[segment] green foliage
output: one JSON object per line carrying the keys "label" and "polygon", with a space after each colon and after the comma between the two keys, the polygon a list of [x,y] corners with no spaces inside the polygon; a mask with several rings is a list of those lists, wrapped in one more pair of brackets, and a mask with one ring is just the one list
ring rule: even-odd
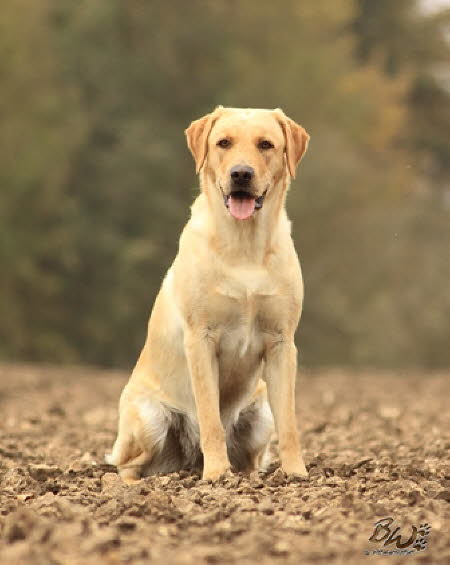
{"label": "green foliage", "polygon": [[445,192],[450,182],[450,98],[448,70],[450,59],[450,8],[441,12],[425,15],[419,10],[420,4],[415,0],[397,0],[393,2],[386,0],[357,0],[358,10],[353,24],[357,35],[356,52],[359,60],[365,63],[375,58],[381,61],[383,68],[388,75],[393,77],[407,73],[409,77],[409,86],[406,93],[408,117],[408,128],[402,141],[403,146],[415,157],[417,173],[427,180],[431,179],[434,189]]}
{"label": "green foliage", "polygon": [[448,91],[441,84],[439,69],[449,48],[442,35],[448,15],[423,16],[413,0],[393,2],[285,0],[281,6],[270,1],[218,2],[207,0],[160,2],[100,0],[93,2],[69,0],[31,2],[5,1],[0,14],[0,75],[3,81],[0,102],[0,355],[4,358],[123,365],[132,364],[143,342],[148,314],[163,275],[175,255],[179,233],[187,218],[197,183],[182,131],[190,122],[218,105],[282,108],[312,134],[310,150],[289,195],[288,206],[306,280],[305,311],[298,339],[302,358],[308,366],[328,363],[438,366],[450,363],[450,354],[444,342],[450,330],[449,265],[444,259],[449,233],[449,210],[435,194],[448,195],[449,161]]}

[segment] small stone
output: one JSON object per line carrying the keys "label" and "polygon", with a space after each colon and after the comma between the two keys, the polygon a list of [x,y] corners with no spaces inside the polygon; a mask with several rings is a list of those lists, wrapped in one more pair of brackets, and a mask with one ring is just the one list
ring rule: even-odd
{"label": "small stone", "polygon": [[34,493],[24,493],[17,495],[17,499],[22,502],[23,502],[30,499],[34,497]]}
{"label": "small stone", "polygon": [[120,520],[116,521],[116,526],[120,531],[126,533],[126,532],[130,532],[136,529],[137,523],[136,521],[128,517],[124,517],[126,518],[121,518]]}
{"label": "small stone", "polygon": [[382,417],[386,419],[394,419],[398,418],[400,414],[400,410],[397,406],[389,405],[384,405],[380,407],[379,412],[381,416]]}
{"label": "small stone", "polygon": [[55,500],[55,495],[51,492],[47,492],[38,498],[38,502],[40,506],[50,506],[54,504]]}
{"label": "small stone", "polygon": [[182,513],[183,514],[187,514],[191,512],[193,512],[192,511],[196,505],[192,502],[183,498],[178,498],[180,499],[175,499],[175,505],[178,511]]}
{"label": "small stone", "polygon": [[186,488],[191,488],[195,486],[197,481],[196,480],[193,476],[183,479],[183,486]]}
{"label": "small stone", "polygon": [[254,488],[261,488],[265,485],[258,471],[255,471],[250,474],[249,481],[250,485]]}
{"label": "small stone", "polygon": [[33,529],[35,529],[40,520],[35,512],[27,508],[22,508],[12,513],[6,519],[3,528],[2,536],[8,543],[12,543],[27,539]]}
{"label": "small stone", "polygon": [[60,417],[65,417],[66,413],[64,409],[60,404],[55,403],[51,405],[50,405],[47,411],[49,413],[48,414]]}
{"label": "small stone", "polygon": [[45,481],[50,478],[54,478],[62,473],[61,469],[55,465],[37,464],[31,464],[28,466],[28,470],[31,477],[38,481]]}
{"label": "small stone", "polygon": [[105,553],[114,549],[120,546],[120,538],[117,534],[116,531],[111,528],[106,528],[98,531],[95,536],[91,536],[86,538],[82,544],[82,551],[88,553],[92,553],[96,552]]}
{"label": "small stone", "polygon": [[274,509],[273,504],[271,500],[266,498],[267,499],[265,499],[259,503],[257,509],[264,514],[269,515],[270,515],[274,514]]}
{"label": "small stone", "polygon": [[95,514],[97,519],[104,519],[108,521],[113,517],[117,515],[119,509],[119,505],[116,499],[112,499],[102,505],[97,509]]}
{"label": "small stone", "polygon": [[450,502],[450,490],[442,490],[444,491],[440,491],[435,497],[437,499],[445,500],[446,502]]}
{"label": "small stone", "polygon": [[191,523],[199,526],[203,526],[217,522],[219,516],[219,512],[215,511],[200,513],[190,518]]}
{"label": "small stone", "polygon": [[109,491],[109,494],[115,495],[116,494],[123,491],[124,487],[124,484],[117,473],[106,473],[101,477],[102,491]]}
{"label": "small stone", "polygon": [[286,556],[288,555],[290,551],[290,547],[288,543],[284,541],[277,541],[272,547],[270,551],[271,555],[282,556]]}
{"label": "small stone", "polygon": [[286,474],[282,469],[281,467],[277,469],[276,469],[270,478],[270,482],[274,485],[280,485],[285,483],[286,481]]}
{"label": "small stone", "polygon": [[96,463],[93,457],[90,452],[86,451],[80,458],[80,461],[83,463],[89,463],[87,464],[95,465]]}

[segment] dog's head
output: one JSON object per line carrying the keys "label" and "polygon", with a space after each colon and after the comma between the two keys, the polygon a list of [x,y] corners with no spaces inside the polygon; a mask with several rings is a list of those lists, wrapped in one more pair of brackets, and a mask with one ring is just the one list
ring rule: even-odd
{"label": "dog's head", "polygon": [[233,218],[240,220],[250,219],[263,206],[266,195],[272,191],[282,190],[286,183],[279,182],[288,175],[294,179],[296,168],[308,146],[309,136],[303,128],[285,115],[282,110],[244,109],[224,108],[220,106],[211,113],[193,122],[186,131],[188,146],[195,160],[197,173],[201,171],[207,176],[207,185],[215,187],[217,197],[222,198],[225,206]]}

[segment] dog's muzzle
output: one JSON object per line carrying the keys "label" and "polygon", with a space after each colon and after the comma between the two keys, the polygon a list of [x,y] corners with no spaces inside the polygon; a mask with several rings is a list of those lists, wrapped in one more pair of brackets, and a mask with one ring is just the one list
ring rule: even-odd
{"label": "dog's muzzle", "polygon": [[267,190],[260,196],[256,197],[250,192],[242,190],[236,190],[227,195],[223,194],[224,204],[229,210],[232,216],[240,220],[245,220],[252,216],[255,211],[261,209],[263,205]]}

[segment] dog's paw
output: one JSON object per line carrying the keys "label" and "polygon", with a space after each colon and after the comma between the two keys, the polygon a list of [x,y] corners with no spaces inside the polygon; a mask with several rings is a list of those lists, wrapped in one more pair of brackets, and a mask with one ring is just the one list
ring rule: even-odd
{"label": "dog's paw", "polygon": [[282,468],[284,472],[288,475],[304,478],[308,478],[308,472],[302,460],[298,461],[292,462],[282,464]]}
{"label": "dog's paw", "polygon": [[137,483],[141,480],[140,469],[131,467],[127,468],[128,467],[122,467],[124,468],[119,468],[118,473],[123,483],[130,485]]}
{"label": "dog's paw", "polygon": [[420,524],[418,531],[418,535],[419,534],[422,536],[427,536],[430,534],[431,528],[430,524],[426,523],[422,523],[424,524]]}
{"label": "dog's paw", "polygon": [[205,468],[203,472],[202,479],[205,480],[215,482],[230,475],[231,471],[229,466],[225,466],[227,467]]}
{"label": "dog's paw", "polygon": [[427,545],[427,540],[424,538],[420,538],[416,540],[413,546],[413,548],[417,550],[418,551],[423,551],[426,549]]}

